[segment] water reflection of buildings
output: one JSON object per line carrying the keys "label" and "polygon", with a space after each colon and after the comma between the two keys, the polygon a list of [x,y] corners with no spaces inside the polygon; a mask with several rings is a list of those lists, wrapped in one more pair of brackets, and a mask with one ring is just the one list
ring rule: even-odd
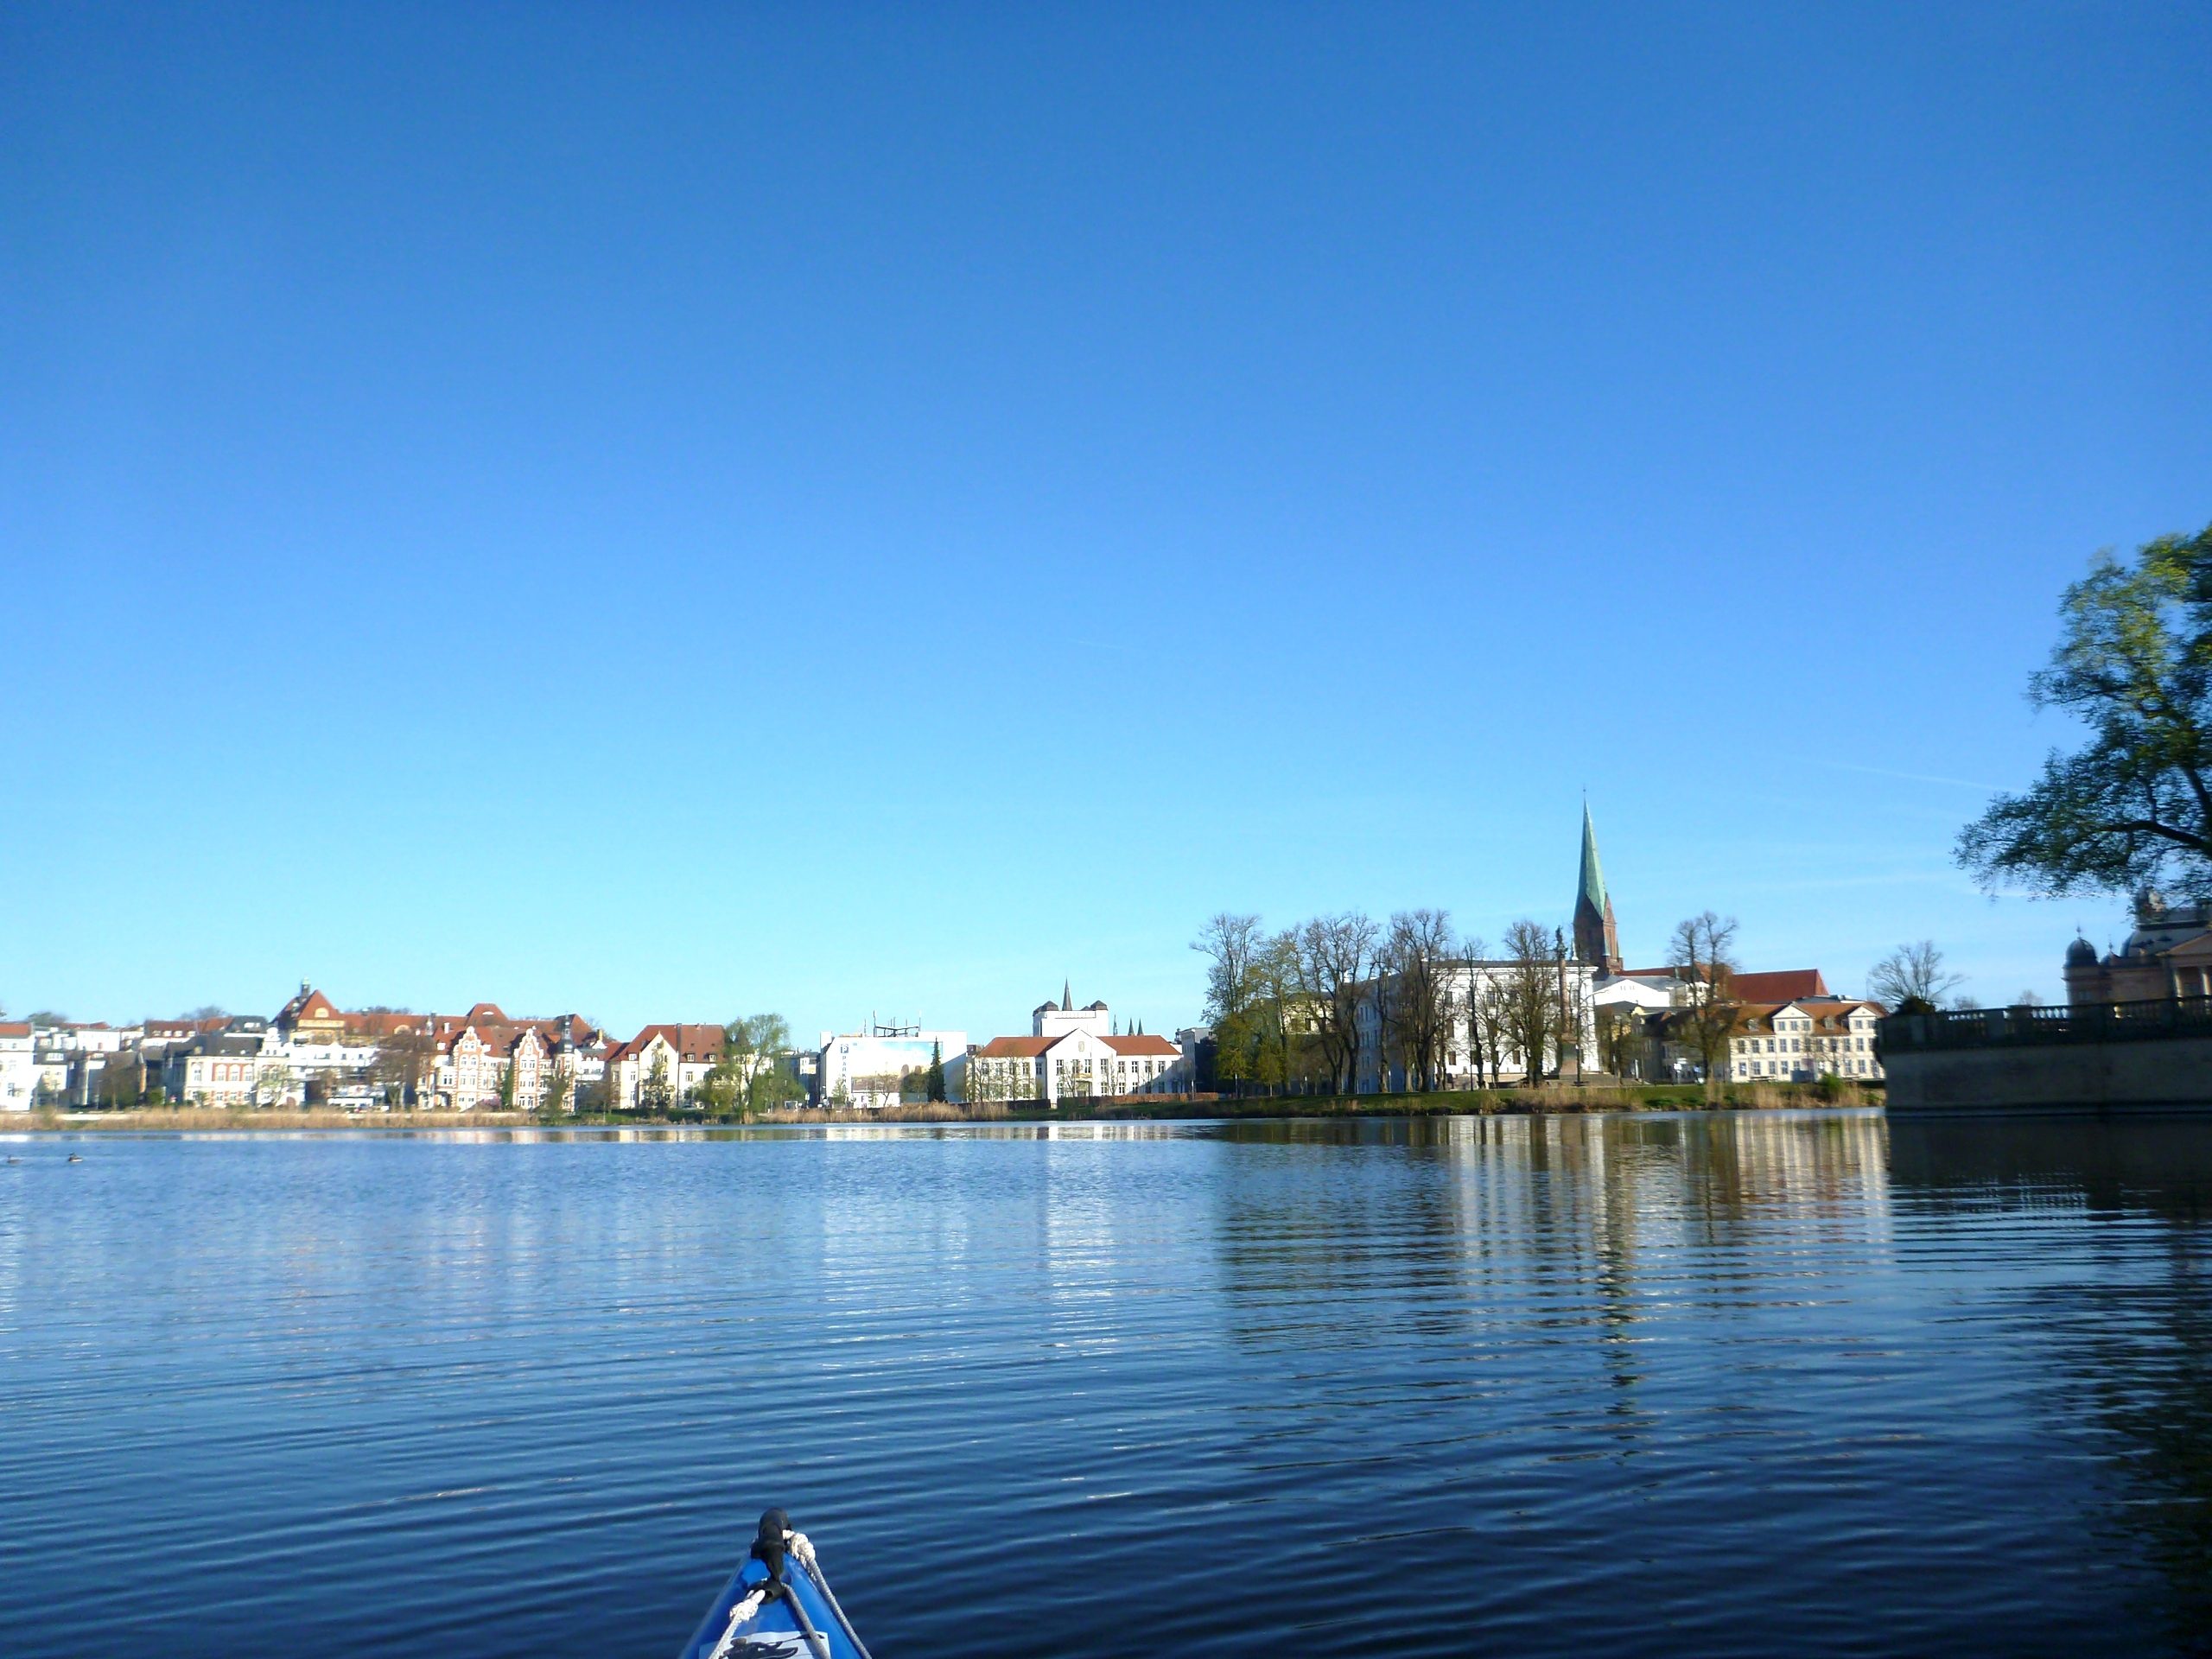
{"label": "water reflection of buildings", "polygon": [[1249,1126],[1226,1138],[1281,1143],[1335,1142],[1344,1160],[1238,1158],[1223,1165],[1219,1252],[1232,1341],[1286,1352],[1359,1345],[1395,1319],[1413,1357],[1378,1364],[1370,1398],[1383,1398],[1394,1365],[1461,1367],[1503,1376],[1548,1348],[1570,1372],[1586,1366],[1618,1389],[1607,1411],[1633,1421],[1648,1408],[1635,1396],[1655,1357],[1646,1343],[1723,1329],[1764,1304],[1803,1301],[1808,1281],[1856,1273],[1891,1254],[1885,1126],[1877,1113],[1639,1116],[1521,1116]]}
{"label": "water reflection of buildings", "polygon": [[1580,1239],[1604,1250],[1627,1252],[1656,1243],[1681,1244],[1763,1211],[1880,1230],[1887,1216],[1886,1127],[1879,1114],[1805,1115],[1777,1113],[1653,1118],[1529,1116],[1447,1120],[1440,1125],[1458,1169],[1455,1186],[1460,1232],[1475,1246],[1486,1236],[1551,1232],[1569,1246]]}

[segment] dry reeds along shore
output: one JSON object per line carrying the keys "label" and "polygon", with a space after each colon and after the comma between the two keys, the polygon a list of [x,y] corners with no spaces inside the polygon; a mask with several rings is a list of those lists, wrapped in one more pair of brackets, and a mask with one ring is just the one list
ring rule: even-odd
{"label": "dry reeds along shore", "polygon": [[[1696,1084],[1647,1087],[1553,1085],[1538,1088],[1359,1096],[1132,1096],[1050,1110],[997,1103],[915,1103],[874,1111],[779,1107],[748,1120],[762,1125],[944,1123],[1124,1119],[1184,1120],[1217,1118],[1530,1115],[1869,1107],[1882,1104],[1881,1091],[1831,1079],[1826,1085],[1751,1082],[1728,1085],[1715,1097]],[[637,1115],[537,1116],[520,1112],[349,1112],[249,1107],[102,1111],[67,1115],[45,1109],[0,1121],[0,1130],[181,1132],[204,1131],[411,1130],[675,1126],[734,1126],[736,1122],[683,1114],[658,1119]]]}

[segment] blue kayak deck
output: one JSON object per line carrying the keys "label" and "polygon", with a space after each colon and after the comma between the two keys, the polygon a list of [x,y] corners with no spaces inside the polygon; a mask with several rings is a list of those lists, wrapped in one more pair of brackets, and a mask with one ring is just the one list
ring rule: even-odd
{"label": "blue kayak deck", "polygon": [[[847,1635],[840,1620],[800,1562],[792,1557],[785,1567],[786,1594],[768,1602],[741,1626],[723,1653],[729,1659],[865,1659],[862,1651]],[[715,1653],[728,1630],[732,1612],[740,1602],[768,1576],[766,1566],[759,1560],[748,1560],[720,1594],[682,1653],[681,1659],[706,1659]],[[817,1648],[803,1632],[790,1603],[795,1596],[822,1643]]]}

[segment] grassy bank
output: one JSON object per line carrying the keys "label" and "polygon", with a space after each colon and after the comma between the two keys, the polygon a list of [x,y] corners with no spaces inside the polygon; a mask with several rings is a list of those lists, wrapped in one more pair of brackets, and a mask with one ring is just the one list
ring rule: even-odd
{"label": "grassy bank", "polygon": [[1724,1085],[1717,1096],[1709,1098],[1700,1085],[1543,1086],[1540,1087],[1338,1096],[1302,1096],[1108,1103],[1085,1116],[1117,1119],[1548,1115],[1649,1111],[1772,1109],[1872,1106],[1883,1103],[1883,1091],[1847,1084],[1829,1084],[1750,1082]]}
{"label": "grassy bank", "polygon": [[[1697,1086],[1548,1087],[1332,1097],[1311,1096],[1225,1097],[1203,1096],[1108,1101],[1054,1112],[1002,1105],[911,1104],[879,1111],[831,1111],[780,1108],[752,1121],[789,1125],[1052,1122],[1055,1120],[1168,1121],[1228,1118],[1307,1118],[1577,1114],[1631,1111],[1781,1109],[1879,1105],[1880,1090],[1762,1082],[1726,1085],[1713,1101]],[[0,1118],[0,1130],[165,1132],[350,1130],[405,1130],[718,1126],[702,1116],[568,1115],[544,1116],[498,1111],[356,1113],[310,1109],[189,1109],[66,1114],[45,1110]]]}

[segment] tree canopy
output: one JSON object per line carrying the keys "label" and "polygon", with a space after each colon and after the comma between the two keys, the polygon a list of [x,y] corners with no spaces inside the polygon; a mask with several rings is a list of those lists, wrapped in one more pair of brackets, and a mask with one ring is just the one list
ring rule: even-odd
{"label": "tree canopy", "polygon": [[2069,711],[2088,728],[2088,742],[2074,753],[2050,752],[2040,776],[2024,793],[2001,795],[1960,835],[1956,855],[1986,887],[2021,887],[2051,896],[2165,882],[2196,899],[2212,898],[2212,525],[2193,537],[2167,536],[2144,545],[2132,562],[2100,553],[2087,577],[2066,588],[2061,605],[2062,635],[2048,665],[2030,680],[2030,702]]}

